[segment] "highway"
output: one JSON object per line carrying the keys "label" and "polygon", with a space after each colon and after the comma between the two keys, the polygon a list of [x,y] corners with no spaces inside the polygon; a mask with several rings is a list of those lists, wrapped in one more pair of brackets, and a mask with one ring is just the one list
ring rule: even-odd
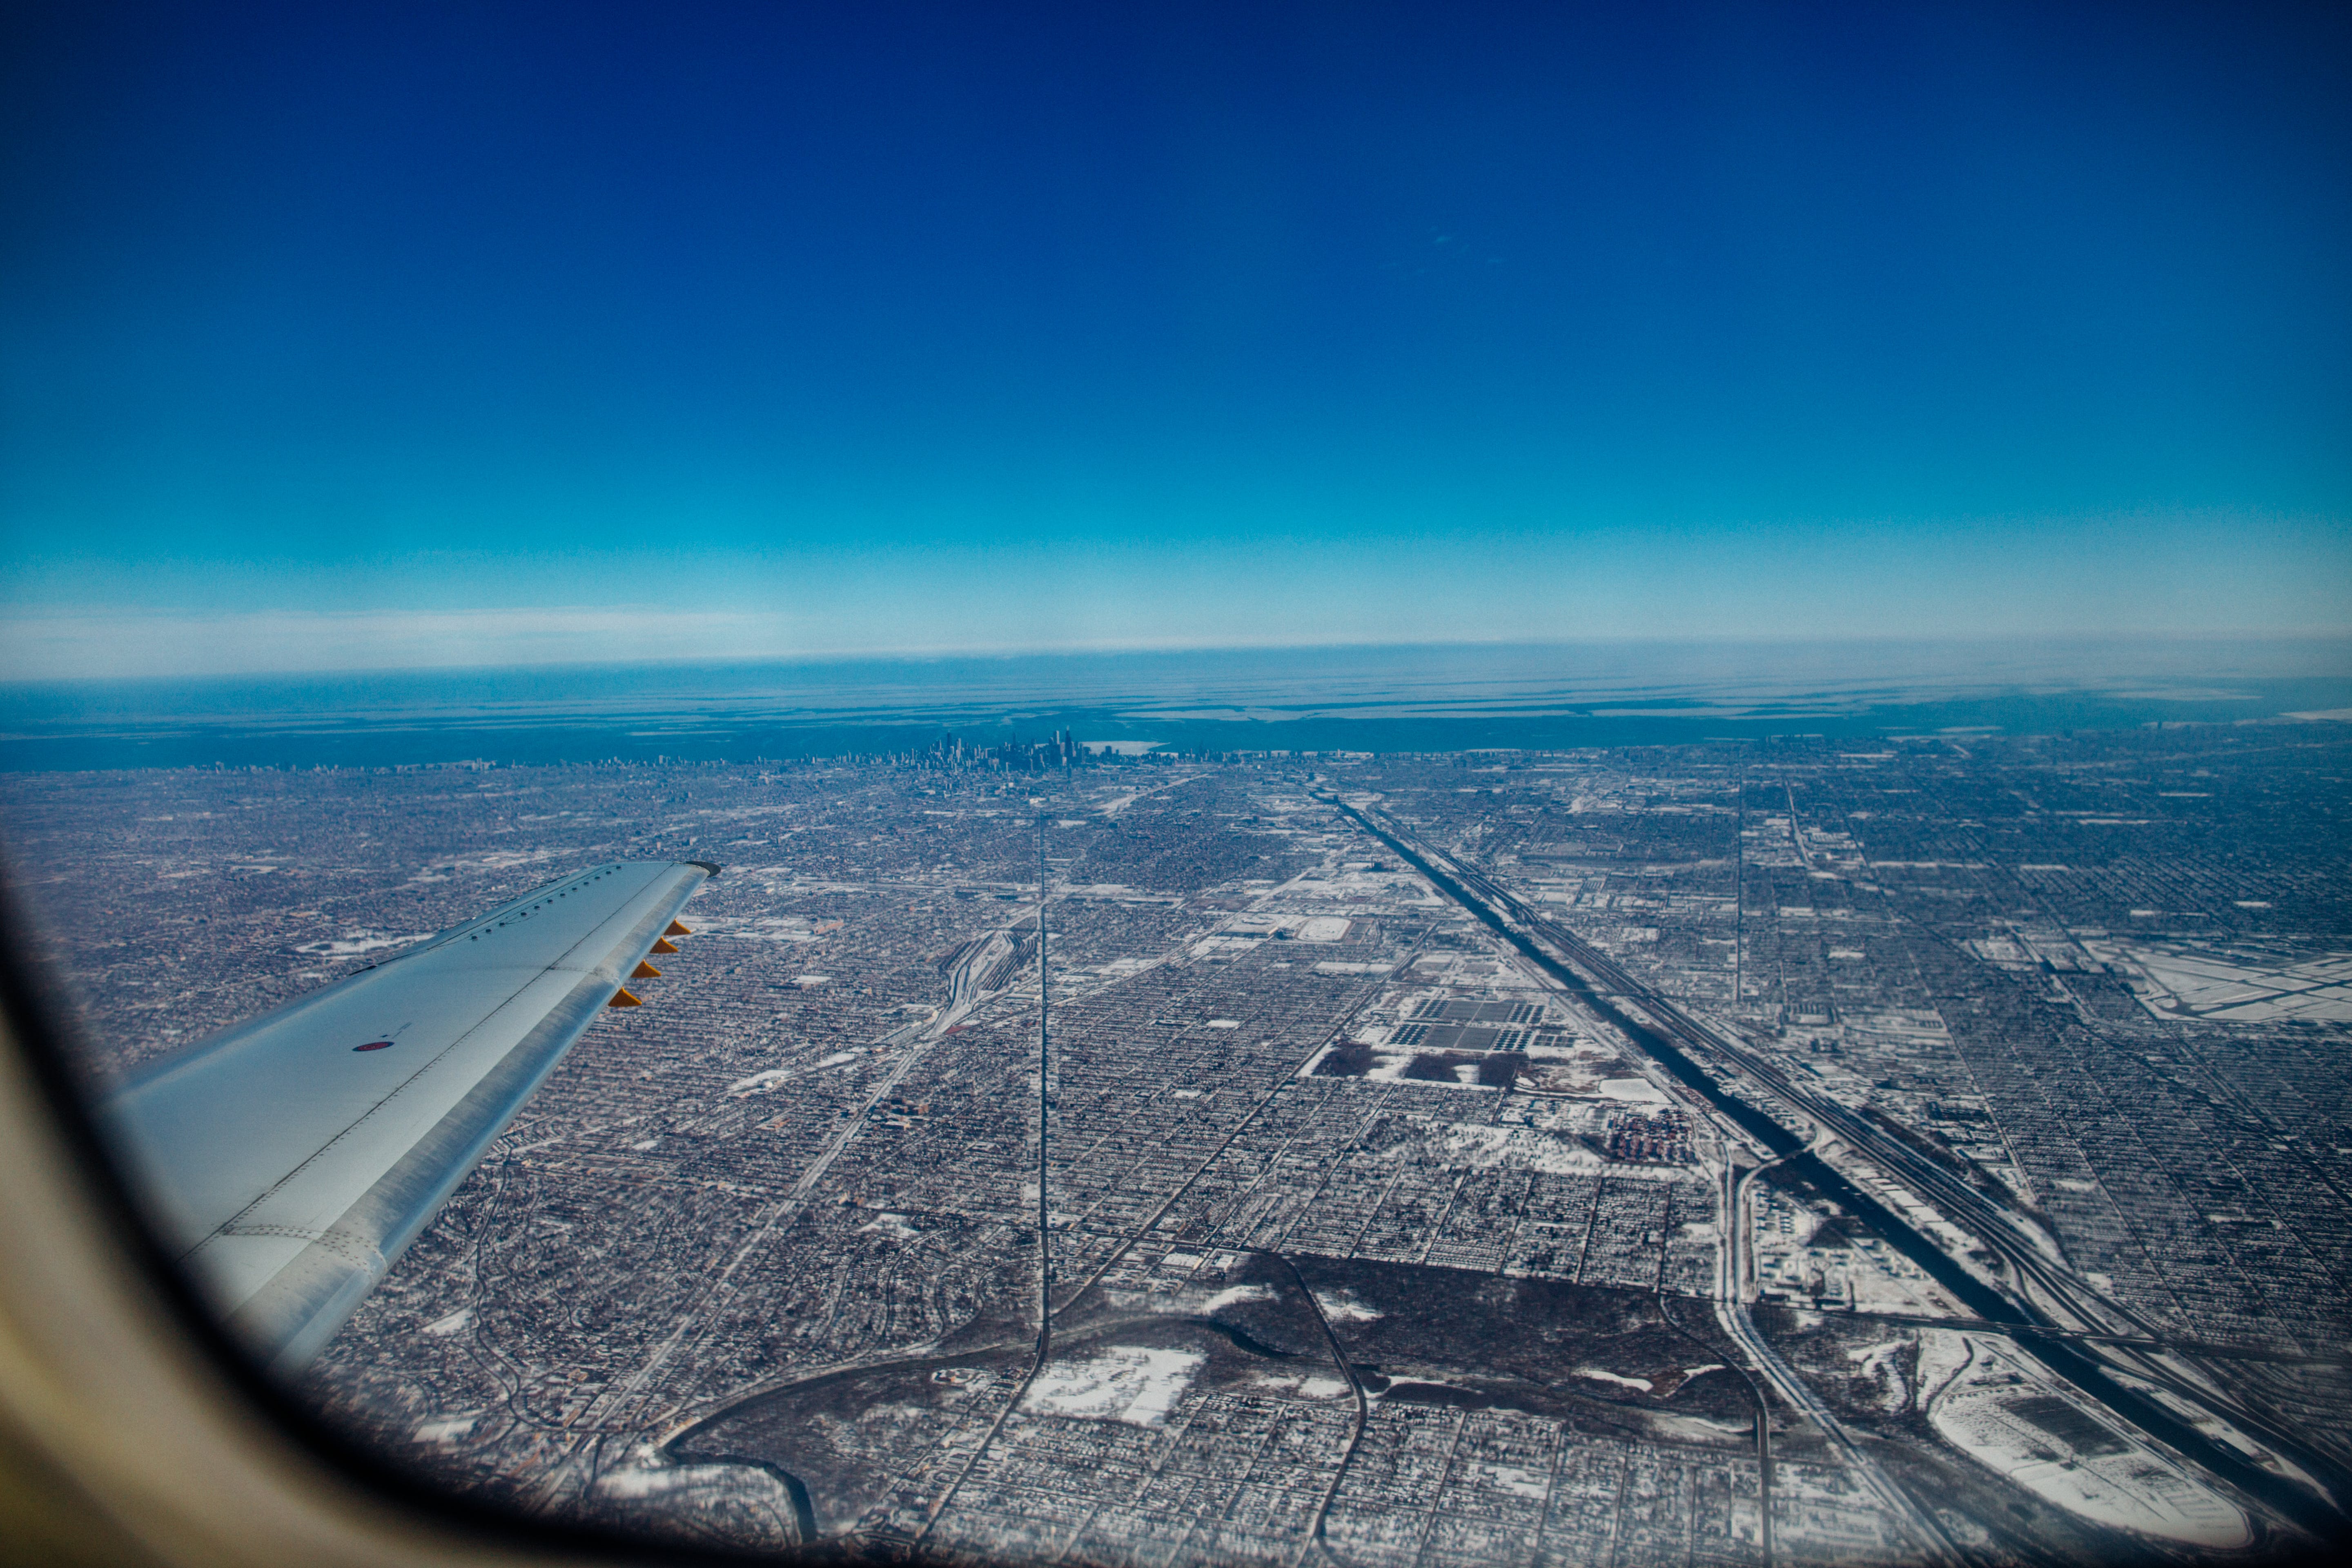
{"label": "highway", "polygon": [[[1969,1290],[1948,1276],[1967,1267],[1914,1227],[1906,1226],[1916,1246],[1888,1237],[1990,1322],[2026,1342],[2044,1363],[2137,1424],[2195,1455],[2175,1432],[2192,1435],[2220,1461],[2208,1466],[2273,1503],[2307,1504],[2306,1494],[2277,1491],[2282,1479],[2246,1462],[2160,1406],[2105,1376],[2108,1370],[2159,1385],[2194,1408],[2201,1408],[2273,1448],[2343,1498],[2351,1494],[2333,1463],[2213,1384],[2158,1358],[2194,1353],[2074,1274],[2002,1203],[1838,1102],[1806,1088],[1769,1059],[1685,1012],[1558,923],[1537,914],[1482,875],[1448,859],[1482,894],[1505,903],[1517,921],[1633,1003],[1685,1047],[1724,1062],[1787,1104],[1942,1213],[2002,1261],[2016,1282],[2014,1301],[1993,1285],[1962,1273]],[[1831,1169],[1816,1152],[1790,1159]],[[2342,1531],[2341,1517],[2304,1521]],[[1988,1310],[1987,1299],[2010,1310]]]}
{"label": "highway", "polygon": [[[2162,1339],[2160,1332],[2079,1280],[2018,1225],[2003,1205],[1850,1110],[1798,1085],[1773,1064],[1696,1018],[1569,930],[1536,912],[1482,871],[1420,841],[1411,831],[1325,794],[1321,798],[1397,854],[1769,1152],[1860,1217],[1981,1319],[2014,1331],[2016,1342],[2053,1373],[2324,1540],[2352,1534],[2352,1524],[2338,1504],[2252,1460],[2150,1396],[2118,1381],[2112,1372],[2152,1383],[2254,1437],[2313,1477],[2336,1499],[2352,1498],[2352,1480],[2329,1460],[2201,1381],[2193,1381],[2134,1343]],[[1789,1118],[1841,1141],[1900,1186],[1907,1186],[2004,1262],[2017,1282],[2014,1297],[1989,1283],[1809,1147],[1809,1140],[1761,1108],[1778,1101]],[[1738,1089],[1701,1065],[1719,1062]],[[1776,1357],[1758,1363],[1780,1384]]]}
{"label": "highway", "polygon": [[1036,825],[1038,832],[1035,925],[1038,945],[1038,1004],[1037,1149],[1035,1173],[1037,1185],[1038,1324],[1031,1362],[1010,1397],[957,1472],[931,1505],[910,1547],[919,1554],[941,1514],[988,1452],[1008,1418],[1021,1406],[1034,1382],[1051,1358],[1054,1310],[1052,1304],[1052,1226],[1048,1187],[1053,1078],[1048,1031],[1051,981],[1046,906],[1050,889],[1045,852],[1047,816],[1041,812]]}

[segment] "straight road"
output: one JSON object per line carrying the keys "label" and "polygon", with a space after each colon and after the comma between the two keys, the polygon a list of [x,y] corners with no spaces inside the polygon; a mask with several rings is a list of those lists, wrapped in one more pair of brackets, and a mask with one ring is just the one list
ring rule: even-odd
{"label": "straight road", "polygon": [[[1568,930],[1537,913],[1483,872],[1421,842],[1410,831],[1327,795],[1320,797],[1424,874],[1433,885],[1592,1008],[1742,1130],[1851,1210],[1981,1318],[2023,1331],[2015,1342],[2053,1373],[2323,1540],[2352,1536],[2352,1521],[2334,1500],[2352,1498],[2352,1480],[2331,1460],[2235,1403],[2115,1340],[2160,1337],[2140,1320],[2092,1289],[2026,1237],[1988,1197],[1841,1106],[1810,1093],[1772,1065],[1697,1019]],[[1842,1140],[1900,1184],[1912,1184],[2011,1268],[2021,1286],[2012,1297],[1979,1279],[1929,1237],[1805,1146],[1809,1141],[1748,1097]],[[2320,1482],[2322,1496],[2256,1462],[2110,1373],[2109,1357],[2126,1375],[2151,1381],[2258,1438]],[[1730,1070],[1719,1077],[1701,1064],[1706,1058]],[[2053,1321],[2053,1310],[2074,1321]]]}

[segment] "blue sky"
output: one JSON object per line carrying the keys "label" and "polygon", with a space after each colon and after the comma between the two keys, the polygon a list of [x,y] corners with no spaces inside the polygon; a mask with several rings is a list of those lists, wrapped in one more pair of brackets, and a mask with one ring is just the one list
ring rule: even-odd
{"label": "blue sky", "polygon": [[2352,625],[2352,22],[2331,7],[1207,5],[63,5],[16,9],[2,41],[0,310],[0,656],[20,675],[928,649],[1485,639],[2344,629]]}

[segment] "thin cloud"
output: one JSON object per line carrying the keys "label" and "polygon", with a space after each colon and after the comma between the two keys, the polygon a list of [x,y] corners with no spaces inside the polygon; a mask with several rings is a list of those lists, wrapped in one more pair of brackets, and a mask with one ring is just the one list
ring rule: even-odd
{"label": "thin cloud", "polygon": [[13,679],[36,680],[178,675],[198,676],[381,668],[421,668],[695,658],[786,651],[785,626],[778,616],[735,611],[688,611],[649,606],[536,606],[434,610],[307,611],[285,610],[213,614],[64,611],[0,617],[0,666]]}

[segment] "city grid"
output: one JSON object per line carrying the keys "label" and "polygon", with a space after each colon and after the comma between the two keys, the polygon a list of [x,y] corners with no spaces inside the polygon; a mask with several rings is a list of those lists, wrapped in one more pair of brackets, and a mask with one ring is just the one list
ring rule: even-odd
{"label": "city grid", "polygon": [[93,1068],[114,1073],[308,991],[539,884],[604,859],[699,858],[726,868],[686,909],[679,952],[591,1029],[317,1365],[301,1393],[402,1464],[512,1508],[671,1539],[958,1562],[1339,1564],[2184,1562],[2296,1554],[2340,1528],[2352,1451],[2352,879],[2344,812],[2352,744],[2286,723],[2086,734],[1402,755],[1126,756],[1054,743],[810,762],[9,774],[17,882],[49,921],[56,969],[85,1009]]}

